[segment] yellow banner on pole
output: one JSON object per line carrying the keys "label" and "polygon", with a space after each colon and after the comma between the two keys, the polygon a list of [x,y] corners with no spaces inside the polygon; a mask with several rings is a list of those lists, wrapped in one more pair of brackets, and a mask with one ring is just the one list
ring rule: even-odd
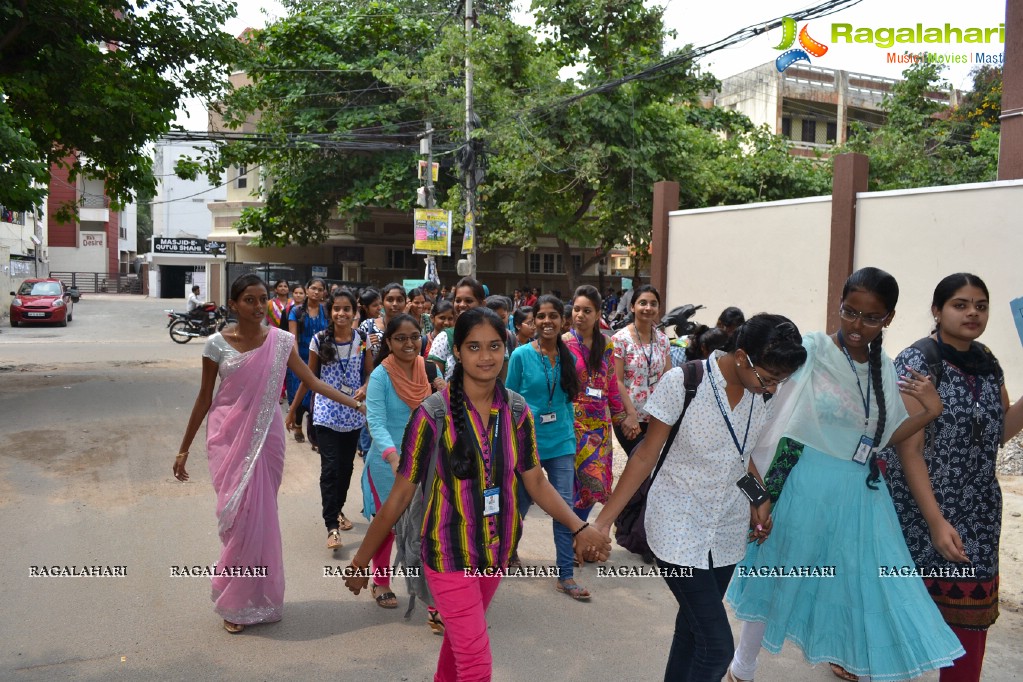
{"label": "yellow banner on pole", "polygon": [[451,239],[451,212],[443,209],[427,209],[417,208],[414,212],[414,236],[413,253],[449,256],[451,251],[450,245]]}
{"label": "yellow banner on pole", "polygon": [[475,227],[474,214],[471,212],[466,212],[464,219],[464,227],[463,242],[461,251],[462,255],[471,253],[473,249],[475,237]]}

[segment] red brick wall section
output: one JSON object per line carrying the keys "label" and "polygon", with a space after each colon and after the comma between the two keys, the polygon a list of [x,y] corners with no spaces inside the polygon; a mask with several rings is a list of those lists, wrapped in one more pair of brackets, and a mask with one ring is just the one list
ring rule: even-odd
{"label": "red brick wall section", "polygon": [[109,213],[110,219],[106,227],[108,258],[108,273],[114,274],[119,272],[119,223],[120,213],[112,210]]}
{"label": "red brick wall section", "polygon": [[55,216],[61,206],[68,203],[73,203],[76,199],[77,191],[73,183],[68,182],[68,170],[54,165],[51,169],[51,178],[47,203],[48,243],[50,247],[77,247],[77,227],[76,223],[57,222]]}

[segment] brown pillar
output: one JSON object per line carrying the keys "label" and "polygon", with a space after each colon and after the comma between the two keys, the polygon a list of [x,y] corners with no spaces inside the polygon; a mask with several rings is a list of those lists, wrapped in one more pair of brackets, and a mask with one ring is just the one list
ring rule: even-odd
{"label": "brown pillar", "polygon": [[1000,132],[1000,144],[998,170],[998,180],[1023,179],[1023,0],[1006,0],[1005,33],[1002,105]]}
{"label": "brown pillar", "polygon": [[855,243],[856,208],[856,193],[867,191],[869,163],[868,157],[862,154],[846,153],[834,157],[830,252],[829,263],[827,309],[827,329],[836,329],[839,323],[838,313],[843,285],[853,270],[853,259]]}
{"label": "brown pillar", "polygon": [[653,204],[651,250],[651,284],[661,293],[662,299],[666,301],[667,293],[668,237],[669,212],[679,209],[679,183],[671,181],[661,181],[654,184],[653,193]]}

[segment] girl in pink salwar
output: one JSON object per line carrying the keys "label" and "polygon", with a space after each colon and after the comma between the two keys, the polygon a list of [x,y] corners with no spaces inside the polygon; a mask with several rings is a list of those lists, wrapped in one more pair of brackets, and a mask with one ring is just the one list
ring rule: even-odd
{"label": "girl in pink salwar", "polygon": [[[284,420],[278,402],[285,369],[291,369],[305,385],[333,400],[361,410],[364,405],[317,379],[295,351],[294,337],[288,332],[261,324],[267,312],[267,287],[256,275],[244,275],[231,286],[229,305],[238,322],[209,338],[204,349],[202,383],[173,468],[176,479],[186,481],[190,478],[185,468],[190,445],[208,413],[207,446],[210,475],[217,497],[218,532],[223,546],[211,584],[215,610],[224,620],[224,628],[231,633],[241,632],[246,625],[275,622],[283,617],[284,575],[277,498],[284,468],[285,438]],[[213,395],[217,376],[221,386]]]}

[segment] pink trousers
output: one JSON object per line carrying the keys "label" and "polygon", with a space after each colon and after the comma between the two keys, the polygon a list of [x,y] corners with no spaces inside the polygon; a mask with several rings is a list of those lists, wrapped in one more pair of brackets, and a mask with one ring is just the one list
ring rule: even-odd
{"label": "pink trousers", "polygon": [[492,674],[492,658],[485,614],[501,580],[501,576],[466,576],[461,572],[440,573],[424,566],[425,575],[437,609],[440,613],[444,623],[444,637],[440,652],[434,682],[490,682]]}

